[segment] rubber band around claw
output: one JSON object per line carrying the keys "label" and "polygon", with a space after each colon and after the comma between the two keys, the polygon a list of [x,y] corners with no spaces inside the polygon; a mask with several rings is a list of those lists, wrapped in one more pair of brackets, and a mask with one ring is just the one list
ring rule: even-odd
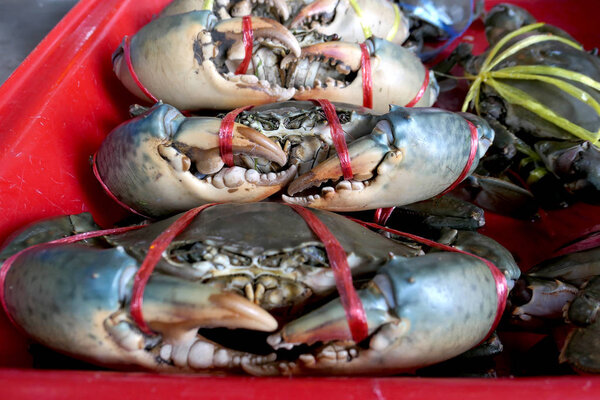
{"label": "rubber band around claw", "polygon": [[120,206],[125,209],[133,213],[142,217],[150,219],[151,217],[147,216],[136,210],[119,200],[116,196],[108,187],[102,179],[98,170],[96,160],[97,153],[95,153],[92,158],[92,170],[94,175],[96,179],[100,184],[106,194]]}
{"label": "rubber band around claw", "polygon": [[461,250],[457,248],[439,243],[419,236],[400,231],[373,223],[366,222],[350,217],[346,217],[366,227],[378,229],[404,237],[413,240],[431,247],[446,251],[458,253],[474,257],[485,263],[489,268],[495,283],[497,298],[497,306],[495,318],[490,328],[483,341],[493,333],[500,321],[505,309],[508,293],[508,287],[506,278],[502,272],[490,261],[477,255]]}
{"label": "rubber band around claw", "polygon": [[20,328],[10,313],[6,302],[5,293],[5,283],[8,272],[17,258],[29,250],[43,246],[59,244],[68,244],[105,235],[109,235],[122,233],[142,228],[147,225],[138,225],[126,227],[87,232],[86,232],[47,242],[34,245],[20,251],[6,259],[0,266],[0,302],[5,313],[10,321],[15,327]]}
{"label": "rubber band around claw", "polygon": [[340,165],[342,170],[343,176],[345,180],[351,180],[353,177],[350,158],[345,140],[345,136],[334,106],[329,100],[323,99],[311,99],[312,102],[320,105],[324,112],[330,127],[330,131],[333,142],[340,161]]}
{"label": "rubber band around claw", "polygon": [[220,154],[223,161],[228,167],[233,167],[234,164],[232,148],[233,136],[233,128],[235,120],[240,113],[253,107],[253,104],[248,106],[242,107],[233,110],[227,114],[222,120],[219,131],[219,144]]}
{"label": "rubber band around claw", "polygon": [[245,52],[245,56],[242,62],[235,71],[235,75],[246,74],[249,64],[251,60],[253,47],[253,34],[252,21],[250,16],[244,16],[242,19],[243,37],[243,41]]}
{"label": "rubber band around claw", "polygon": [[123,50],[125,59],[128,70],[134,82],[143,93],[150,99],[155,102],[159,100],[154,96],[153,96],[147,88],[142,84],[137,75],[133,67],[131,58],[130,49],[130,38],[127,36],[124,37]]}

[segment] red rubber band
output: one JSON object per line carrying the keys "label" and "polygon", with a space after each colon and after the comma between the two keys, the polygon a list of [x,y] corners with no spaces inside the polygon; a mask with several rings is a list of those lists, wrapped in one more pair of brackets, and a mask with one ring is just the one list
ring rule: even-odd
{"label": "red rubber band", "polygon": [[246,74],[252,56],[253,44],[253,33],[251,17],[249,16],[244,16],[242,19],[243,36],[243,40],[245,51],[245,56],[242,62],[238,67],[235,72],[236,75],[242,74]]}
{"label": "red rubber band", "polygon": [[489,331],[482,342],[486,339],[493,333],[500,321],[506,306],[508,291],[508,287],[506,278],[502,272],[490,261],[477,255],[459,249],[451,246],[446,245],[415,235],[400,231],[373,223],[365,222],[348,216],[347,218],[364,226],[383,230],[418,242],[437,249],[468,255],[476,258],[482,261],[487,265],[491,272],[495,283],[497,296],[497,306],[495,318]]}
{"label": "red rubber band", "polygon": [[351,332],[353,340],[358,343],[365,339],[368,335],[368,327],[366,313],[359,297],[353,285],[351,272],[347,260],[347,256],[345,251],[339,242],[323,222],[318,219],[310,210],[301,206],[292,204],[286,204],[294,209],[305,221],[310,228],[324,244],[330,265],[334,275],[337,289],[340,296],[340,300],[344,308],[349,328]]}
{"label": "red rubber band", "polygon": [[126,227],[118,228],[87,232],[82,233],[55,240],[49,242],[41,243],[31,246],[20,251],[5,260],[3,264],[0,267],[0,301],[5,313],[10,321],[15,327],[20,328],[9,312],[5,296],[5,282],[8,272],[15,260],[25,252],[44,245],[67,244],[74,243],[83,240],[97,237],[107,235],[117,234],[141,228],[147,225],[138,225]]}
{"label": "red rubber band", "polygon": [[221,123],[219,131],[219,144],[220,154],[223,161],[228,167],[233,167],[234,165],[232,146],[233,138],[233,128],[236,117],[242,112],[251,108],[254,106],[250,105],[249,106],[241,107],[233,110],[224,117]]}
{"label": "red rubber band", "polygon": [[124,203],[117,198],[108,187],[104,182],[101,177],[97,168],[96,157],[97,153],[94,153],[92,160],[92,166],[93,174],[104,190],[109,196],[113,200],[122,207],[133,213],[145,218],[151,219],[151,217],[145,215],[137,211]]}
{"label": "red rubber band", "polygon": [[430,77],[429,76],[429,71],[425,66],[425,74],[424,81],[421,87],[415,96],[410,102],[405,105],[405,107],[412,107],[416,105],[421,99],[425,93],[427,88],[429,84]]}
{"label": "red rubber band", "polygon": [[311,99],[312,102],[320,105],[324,112],[330,127],[330,131],[335,148],[339,158],[342,171],[345,180],[351,180],[353,177],[350,158],[346,144],[344,132],[334,107],[330,101],[325,99]]}
{"label": "red rubber band", "polygon": [[438,195],[438,197],[442,196],[456,188],[460,182],[462,182],[469,172],[472,166],[477,152],[478,134],[477,129],[475,125],[469,121],[465,119],[469,126],[470,132],[470,149],[468,159],[464,168],[459,176],[448,188]]}
{"label": "red rubber band", "polygon": [[218,203],[210,203],[190,210],[186,212],[157,237],[151,244],[145,258],[137,272],[134,278],[130,308],[130,312],[133,320],[144,333],[149,334],[153,333],[144,320],[142,311],[143,295],[146,285],[156,265],[162,256],[163,253],[175,237],[187,227],[200,212],[209,207],[213,206]]}
{"label": "red rubber band", "polygon": [[136,84],[145,95],[154,102],[158,102],[158,99],[150,93],[146,87],[142,84],[134,70],[131,59],[130,50],[130,38],[127,36],[125,36],[123,45],[123,49],[126,63],[131,76]]}
{"label": "red rubber band", "polygon": [[365,43],[360,43],[361,53],[361,64],[362,78],[363,100],[363,106],[369,108],[373,108],[372,81],[371,66],[370,61],[370,57],[368,49]]}
{"label": "red rubber band", "polygon": [[375,212],[374,219],[374,223],[381,225],[385,225],[395,208],[396,207],[390,207],[388,208],[378,208]]}

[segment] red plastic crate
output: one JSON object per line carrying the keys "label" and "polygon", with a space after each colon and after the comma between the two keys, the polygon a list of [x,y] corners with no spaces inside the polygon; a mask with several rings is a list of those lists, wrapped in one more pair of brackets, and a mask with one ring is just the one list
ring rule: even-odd
{"label": "red plastic crate", "polygon": [[[125,35],[135,33],[167,4],[170,0],[81,0],[29,56],[0,89],[0,226],[0,242],[11,232],[26,223],[49,216],[91,211],[101,224],[107,225],[124,216],[125,212],[107,197],[94,179],[89,166],[89,159],[109,131],[126,118],[129,104],[138,101],[124,89],[112,73],[111,54]],[[33,370],[27,349],[28,340],[9,323],[4,314],[0,314],[0,399],[84,397],[90,399],[104,399],[108,396],[131,398],[272,398],[284,395],[291,398],[328,398],[384,399],[394,397],[429,399],[502,399],[510,395],[551,399],[555,398],[600,399],[600,377],[578,376],[526,378],[470,379],[392,378],[258,378],[233,376],[221,377],[133,373]],[[482,231],[500,241],[518,257],[522,267],[526,268],[546,257],[551,249],[576,237],[582,230],[600,224],[600,207],[579,204],[569,209],[551,212],[545,222],[530,223],[487,214],[487,225]],[[595,24],[600,11],[599,0],[519,0],[512,3],[526,7],[539,19],[566,29],[588,49],[600,45],[600,35]],[[477,21],[463,39],[475,42],[476,51],[485,49],[481,22]],[[487,10],[500,1],[490,0],[485,3]]]}

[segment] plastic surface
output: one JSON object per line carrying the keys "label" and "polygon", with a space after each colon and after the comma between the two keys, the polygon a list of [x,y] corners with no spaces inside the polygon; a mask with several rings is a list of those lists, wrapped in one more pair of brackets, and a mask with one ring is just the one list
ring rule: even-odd
{"label": "plastic surface", "polygon": [[[21,225],[49,216],[91,211],[101,224],[106,226],[127,214],[106,195],[93,177],[89,159],[107,133],[126,118],[129,103],[140,102],[126,91],[112,73],[111,55],[125,35],[132,35],[162,9],[169,0],[81,0],[0,88],[0,118],[2,129],[0,140],[0,241]],[[517,394],[521,397],[587,399],[600,399],[600,377],[578,376],[527,378],[471,379],[387,378],[283,378],[219,377],[76,371],[43,371],[33,369],[27,339],[10,324],[2,313],[0,320],[0,398],[48,399],[52,398],[83,397],[91,399],[122,398],[239,398],[280,397],[284,394],[291,398],[329,398],[385,399],[389,398],[502,399]],[[549,213],[548,217],[534,224],[487,214],[487,226],[481,231],[497,239],[516,254],[525,269],[548,256],[550,251],[577,236],[579,232],[600,223],[600,207],[581,204],[569,209]],[[600,13],[600,3],[596,0],[522,0],[513,2],[527,8],[539,19],[566,29],[588,49],[600,45],[600,37],[594,20]],[[478,20],[461,40],[475,41],[476,50],[483,50],[482,25]],[[499,1],[487,1],[487,10]]]}

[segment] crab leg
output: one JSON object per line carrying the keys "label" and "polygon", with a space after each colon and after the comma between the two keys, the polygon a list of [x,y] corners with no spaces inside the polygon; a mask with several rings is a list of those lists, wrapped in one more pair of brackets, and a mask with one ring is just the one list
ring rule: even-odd
{"label": "crab leg", "polygon": [[275,348],[293,348],[295,344],[312,344],[323,341],[323,346],[309,353],[300,355],[296,363],[282,366],[270,364],[247,366],[249,372],[259,374],[285,373],[296,374],[313,374],[330,369],[334,364],[336,373],[349,374],[362,374],[375,366],[378,373],[395,373],[411,370],[456,356],[481,342],[489,332],[496,315],[497,297],[494,279],[487,265],[474,257],[453,253],[440,253],[410,259],[392,258],[366,287],[358,292],[367,316],[370,337],[367,350],[353,343],[341,302],[337,299],[284,326],[280,332],[269,337],[268,341]]}
{"label": "crab leg", "polygon": [[[391,112],[382,116],[371,134],[364,136],[348,145],[348,150],[355,179],[351,181],[341,180],[342,175],[338,155],[334,156],[294,180],[288,187],[288,196],[284,196],[284,200],[291,203],[337,211],[352,211],[404,205],[430,198],[444,191],[458,179],[468,162],[472,144],[472,131],[466,119],[470,119],[477,130],[476,151],[469,172],[473,170],[493,140],[493,132],[486,122],[476,117],[451,113],[435,109],[412,109],[392,106]],[[320,186],[323,182],[327,182],[318,195],[304,196],[299,195],[303,190]],[[372,177],[366,179],[358,177]]]}
{"label": "crab leg", "polygon": [[[296,175],[296,168],[292,166],[277,173],[261,174],[255,170],[237,166],[225,167],[219,152],[219,131],[221,120],[216,118],[192,117],[186,118],[173,107],[166,105],[157,105],[146,114],[117,127],[103,143],[96,156],[96,163],[99,177],[104,184],[119,200],[140,212],[150,216],[166,215],[185,210],[203,203],[233,201],[244,202],[261,200],[278,191]],[[236,123],[233,129],[233,154],[256,158],[262,158],[281,165],[285,164],[287,157],[281,148],[265,136],[253,129]]]}

